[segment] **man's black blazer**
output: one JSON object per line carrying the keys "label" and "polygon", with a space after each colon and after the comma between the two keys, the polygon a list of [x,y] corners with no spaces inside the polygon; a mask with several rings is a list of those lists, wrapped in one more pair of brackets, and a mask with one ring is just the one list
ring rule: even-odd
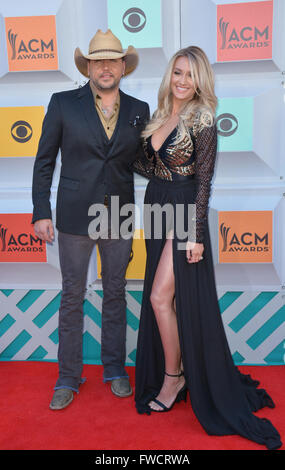
{"label": "man's black blazer", "polygon": [[95,107],[92,91],[88,82],[84,87],[74,90],[56,93],[52,95],[44,121],[33,173],[33,183],[32,192],[34,209],[32,223],[40,219],[51,219],[50,191],[56,159],[59,149],[61,149],[61,171],[57,194],[56,215],[56,226],[58,230],[67,233],[82,235],[88,235],[88,226],[92,219],[88,214],[89,207],[95,203],[103,203],[105,194],[120,196],[120,207],[124,204],[134,202],[134,188],[132,164],[141,152],[140,135],[146,122],[149,118],[149,108],[148,104],[126,94],[120,90],[120,109],[117,124],[112,137],[109,142]]}

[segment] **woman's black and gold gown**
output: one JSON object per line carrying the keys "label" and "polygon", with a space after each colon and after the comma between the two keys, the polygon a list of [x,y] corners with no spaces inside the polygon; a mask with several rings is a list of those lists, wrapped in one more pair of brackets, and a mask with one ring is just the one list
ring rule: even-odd
{"label": "woman's black and gold gown", "polygon": [[[184,373],[192,407],[200,423],[209,435],[229,435],[238,434],[265,446],[269,449],[277,449],[282,445],[279,434],[269,420],[257,417],[254,412],[266,406],[271,408],[275,406],[272,400],[265,390],[256,388],[260,384],[248,375],[242,374],[234,364],[225,334],[218,302],[208,224],[208,205],[215,164],[217,144],[217,136],[216,125],[209,127],[205,115],[201,113],[197,115],[189,135],[180,144],[172,145],[178,129],[171,133],[157,152],[152,147],[150,137],[143,142],[144,156],[135,162],[134,167],[136,172],[150,179],[145,194],[144,204],[172,204],[174,211],[177,204],[196,204],[196,241],[204,244],[203,260],[196,263],[187,263],[185,251],[178,248],[181,241],[176,234],[174,216],[173,265],[175,280],[175,296],[178,328]],[[153,235],[145,239],[147,255],[144,287],[137,346],[135,399],[137,412],[150,414],[149,401],[158,395],[163,383],[165,370],[163,349],[158,328],[150,300],[150,296],[155,273],[164,245],[168,229],[164,217],[162,238]]]}

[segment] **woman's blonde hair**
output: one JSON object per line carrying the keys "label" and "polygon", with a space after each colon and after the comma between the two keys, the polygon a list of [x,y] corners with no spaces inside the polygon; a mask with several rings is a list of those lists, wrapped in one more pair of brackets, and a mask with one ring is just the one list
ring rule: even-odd
{"label": "woman's blonde hair", "polygon": [[159,89],[158,98],[158,107],[150,121],[141,135],[146,138],[163,125],[172,113],[173,99],[171,88],[171,83],[173,71],[177,58],[182,57],[187,57],[189,61],[190,70],[195,92],[193,97],[183,108],[180,113],[176,143],[184,139],[185,135],[189,133],[189,128],[193,125],[198,113],[203,120],[205,125],[213,125],[217,103],[217,99],[214,90],[214,74],[212,68],[206,55],[202,49],[196,46],[191,46],[178,50],[170,60]]}

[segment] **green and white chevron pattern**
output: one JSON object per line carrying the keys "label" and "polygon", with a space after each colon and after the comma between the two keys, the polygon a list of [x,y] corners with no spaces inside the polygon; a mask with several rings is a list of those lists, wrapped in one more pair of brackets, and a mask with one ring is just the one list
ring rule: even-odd
{"label": "green and white chevron pattern", "polygon": [[[218,292],[221,313],[231,351],[236,364],[255,364],[266,365],[285,364],[285,316],[284,293],[275,291],[273,292]],[[57,327],[61,290],[0,290],[0,360],[34,360],[57,361],[58,335]],[[102,301],[102,290],[88,291],[84,302],[84,339],[83,348],[84,362],[100,364],[101,311]],[[135,365],[136,345],[142,294],[141,290],[128,290],[126,295],[127,299],[127,365]]]}

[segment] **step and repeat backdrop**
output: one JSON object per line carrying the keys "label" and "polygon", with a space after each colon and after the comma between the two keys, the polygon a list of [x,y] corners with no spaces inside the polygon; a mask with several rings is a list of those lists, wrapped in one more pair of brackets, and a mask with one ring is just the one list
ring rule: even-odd
{"label": "step and repeat backdrop", "polygon": [[[31,194],[32,171],[44,116],[52,93],[83,86],[87,82],[75,66],[73,57],[76,46],[87,53],[90,40],[98,29],[105,31],[110,28],[120,39],[125,50],[131,44],[138,50],[140,61],[137,70],[121,82],[122,90],[149,103],[152,113],[156,108],[158,89],[168,61],[179,48],[193,45],[202,47],[209,58],[216,75],[216,94],[218,98],[217,121],[219,138],[217,162],[210,201],[209,220],[218,294],[222,318],[234,360],[238,364],[284,364],[285,348],[285,131],[285,0],[238,1],[228,0],[53,0],[44,3],[33,0],[0,0],[0,295],[0,360],[56,360],[58,343],[57,323],[61,292],[61,278],[59,266],[57,240],[52,244],[45,244],[35,236],[31,222],[32,207]],[[137,209],[133,256],[127,271],[127,363],[134,366],[145,262],[142,216],[143,200],[147,180],[135,175],[135,190]],[[99,255],[95,246],[90,265],[84,305],[84,361],[100,364],[100,347],[102,294]],[[59,152],[52,185],[51,200],[54,217],[60,166]]]}

